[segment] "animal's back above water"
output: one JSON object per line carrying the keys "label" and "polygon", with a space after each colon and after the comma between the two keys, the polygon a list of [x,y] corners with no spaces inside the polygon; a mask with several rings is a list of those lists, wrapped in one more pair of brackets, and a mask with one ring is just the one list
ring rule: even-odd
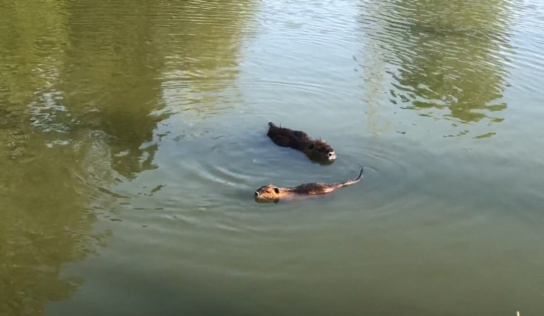
{"label": "animal's back above water", "polygon": [[339,188],[352,185],[359,182],[363,177],[364,168],[363,168],[356,179],[346,181],[338,183],[308,183],[293,187],[284,188],[275,186],[269,183],[268,185],[261,187],[255,191],[254,195],[256,202],[263,202],[272,201],[276,203],[283,198],[292,198],[302,196],[311,196],[328,194]]}
{"label": "animal's back above water", "polygon": [[291,192],[294,194],[305,195],[317,195],[326,194],[331,192],[340,186],[336,185],[338,184],[320,183],[306,183],[308,184],[303,184],[293,188]]}
{"label": "animal's back above water", "polygon": [[304,150],[304,144],[312,141],[305,132],[276,126],[272,123],[269,123],[269,129],[267,135],[276,145],[283,147],[288,147],[300,150]]}
{"label": "animal's back above water", "polygon": [[335,161],[336,155],[332,147],[323,140],[310,138],[305,132],[277,126],[273,123],[269,121],[269,128],[267,135],[277,146],[293,148],[304,153],[312,160],[329,163]]}

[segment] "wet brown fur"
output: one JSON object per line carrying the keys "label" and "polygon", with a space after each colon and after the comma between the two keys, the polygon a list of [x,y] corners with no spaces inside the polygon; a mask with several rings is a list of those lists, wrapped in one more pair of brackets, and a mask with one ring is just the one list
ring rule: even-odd
{"label": "wet brown fur", "polygon": [[328,183],[312,183],[302,184],[296,187],[288,188],[281,188],[270,184],[263,186],[256,190],[254,194],[255,200],[259,202],[272,201],[276,204],[280,199],[299,196],[308,196],[328,194],[339,188],[357,183],[362,180],[364,168],[361,170],[359,175],[356,179],[343,182],[330,184]]}
{"label": "wet brown fur", "polygon": [[275,144],[281,147],[288,147],[303,152],[310,160],[325,162],[332,162],[336,159],[336,155],[333,149],[326,141],[319,139],[311,139],[305,132],[277,126],[273,123],[269,122],[269,127],[267,135]]}

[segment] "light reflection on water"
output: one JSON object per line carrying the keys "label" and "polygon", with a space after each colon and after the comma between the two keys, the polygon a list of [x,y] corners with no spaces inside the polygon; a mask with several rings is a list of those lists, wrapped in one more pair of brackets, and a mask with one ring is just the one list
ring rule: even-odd
{"label": "light reflection on water", "polygon": [[[22,3],[6,0],[0,6],[7,19],[0,28],[0,147],[0,215],[0,315],[99,315],[198,314],[267,315],[288,314],[460,315],[539,314],[544,287],[538,276],[544,257],[542,249],[542,195],[540,117],[540,53],[544,44],[539,38],[543,7],[507,1],[357,1],[312,3],[307,1],[188,1],[181,3],[139,0],[128,3],[67,1]],[[361,165],[370,167],[362,183],[322,198],[296,203],[256,204],[251,197],[254,190],[267,182],[286,187],[314,181],[336,182],[351,178]],[[313,165],[302,154],[275,146],[264,136],[268,120],[309,133],[332,143],[340,159],[330,166]]]}

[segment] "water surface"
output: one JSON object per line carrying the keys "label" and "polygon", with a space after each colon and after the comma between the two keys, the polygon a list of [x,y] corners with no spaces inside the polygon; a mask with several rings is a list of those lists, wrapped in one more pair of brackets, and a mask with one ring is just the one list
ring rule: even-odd
{"label": "water surface", "polygon": [[[540,315],[544,313],[544,193],[542,112],[544,5],[527,1],[385,1],[363,0],[329,1],[288,0],[88,1],[63,0],[27,2],[0,0],[0,60],[0,315],[412,315]],[[367,166],[364,181],[325,197],[294,203],[260,204],[253,202],[253,190],[269,182],[284,187],[312,181],[336,182],[354,178],[361,166]],[[265,135],[268,121],[304,131],[332,143],[339,159],[329,167],[311,163],[300,153],[273,145]]]}

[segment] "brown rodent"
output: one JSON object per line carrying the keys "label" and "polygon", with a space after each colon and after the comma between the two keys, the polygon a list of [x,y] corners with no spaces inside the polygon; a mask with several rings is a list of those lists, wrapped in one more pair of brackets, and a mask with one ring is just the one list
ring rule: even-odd
{"label": "brown rodent", "polygon": [[330,184],[326,183],[309,183],[290,188],[281,188],[270,184],[261,187],[254,192],[254,197],[257,202],[272,202],[277,203],[280,199],[293,198],[299,196],[308,196],[328,194],[339,188],[357,183],[363,178],[363,174],[364,168],[362,168],[359,175],[356,179],[343,182]]}
{"label": "brown rodent", "polygon": [[267,135],[277,146],[293,148],[302,152],[313,161],[324,163],[333,163],[336,159],[336,155],[333,149],[326,141],[319,139],[311,139],[305,132],[277,126],[273,123],[269,121],[269,129]]}

